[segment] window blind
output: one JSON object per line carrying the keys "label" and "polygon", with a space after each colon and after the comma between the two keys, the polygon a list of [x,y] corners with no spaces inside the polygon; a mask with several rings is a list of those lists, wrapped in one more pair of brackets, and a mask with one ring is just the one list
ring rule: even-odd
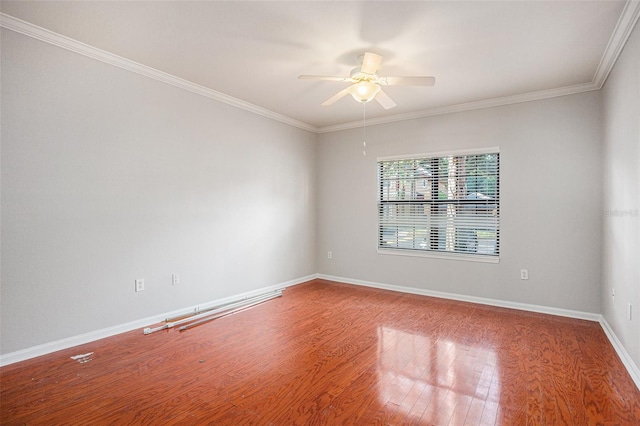
{"label": "window blind", "polygon": [[378,160],[378,248],[432,252],[457,253],[473,255],[499,256],[499,151],[469,155],[455,154],[431,156],[427,155],[415,158]]}

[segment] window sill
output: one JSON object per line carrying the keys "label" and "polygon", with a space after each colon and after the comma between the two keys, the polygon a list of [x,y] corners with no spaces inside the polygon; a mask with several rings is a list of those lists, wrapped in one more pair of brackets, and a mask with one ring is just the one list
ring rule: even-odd
{"label": "window sill", "polygon": [[464,261],[486,263],[492,263],[496,264],[499,263],[499,256],[481,255],[475,255],[456,253],[447,253],[431,251],[424,251],[400,249],[377,249],[378,254],[404,256],[433,258],[437,259],[450,260]]}

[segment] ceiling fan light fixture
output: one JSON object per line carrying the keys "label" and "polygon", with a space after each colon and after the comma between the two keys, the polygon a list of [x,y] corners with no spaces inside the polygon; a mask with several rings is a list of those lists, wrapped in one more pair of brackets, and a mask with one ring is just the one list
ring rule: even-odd
{"label": "ceiling fan light fixture", "polygon": [[435,83],[435,77],[429,76],[389,77],[390,76],[379,77],[377,73],[383,57],[380,55],[370,52],[366,52],[360,58],[362,65],[351,70],[350,77],[327,76],[317,75],[300,75],[298,79],[323,80],[354,83],[352,85],[342,90],[323,102],[321,105],[326,106],[331,105],[349,93],[356,101],[364,104],[374,99],[385,109],[389,109],[398,105],[382,90],[381,86],[390,86],[394,85],[409,86],[433,86]]}
{"label": "ceiling fan light fixture", "polygon": [[377,84],[365,81],[362,81],[349,87],[348,91],[355,100],[359,102],[365,103],[373,100],[378,93],[382,88]]}

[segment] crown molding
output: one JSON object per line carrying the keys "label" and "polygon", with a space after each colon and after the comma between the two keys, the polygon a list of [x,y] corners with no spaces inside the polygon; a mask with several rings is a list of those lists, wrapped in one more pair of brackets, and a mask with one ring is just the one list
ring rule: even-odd
{"label": "crown molding", "polygon": [[[583,83],[581,84],[554,89],[533,92],[505,97],[490,99],[434,108],[413,112],[388,116],[367,120],[367,126],[392,123],[394,122],[447,114],[489,108],[520,103],[552,98],[591,91],[601,89],[594,83]],[[318,134],[326,133],[363,127],[362,121],[356,121],[335,125],[322,127],[318,129]]]}
{"label": "crown molding", "polygon": [[[410,113],[400,114],[367,120],[367,125],[385,124],[400,121],[493,107],[545,99],[591,91],[600,90],[604,85],[617,60],[640,17],[640,0],[627,0],[622,12],[591,82],[570,86],[498,98],[434,108]],[[361,120],[318,128],[317,133],[326,133],[363,127]]]}
{"label": "crown molding", "polygon": [[593,78],[593,82],[597,85],[599,89],[603,87],[608,77],[633,30],[640,16],[640,0],[628,0],[625,5],[621,15],[612,34],[599,65]]}
{"label": "crown molding", "polygon": [[[363,127],[361,121],[350,122],[321,127],[317,127],[208,88],[105,51],[5,14],[0,12],[0,26],[22,34],[83,55],[215,100],[304,130],[319,134]],[[407,113],[388,116],[367,120],[367,125],[376,125],[427,117],[521,103],[598,90],[602,88],[624,46],[640,17],[640,0],[627,0],[623,10],[591,82],[553,89],[440,107]]]}
{"label": "crown molding", "polygon": [[314,126],[236,98],[161,71],[97,48],[30,23],[0,12],[0,26],[10,30],[88,57],[153,79],[191,92],[283,123],[308,131],[316,133],[318,129]]}

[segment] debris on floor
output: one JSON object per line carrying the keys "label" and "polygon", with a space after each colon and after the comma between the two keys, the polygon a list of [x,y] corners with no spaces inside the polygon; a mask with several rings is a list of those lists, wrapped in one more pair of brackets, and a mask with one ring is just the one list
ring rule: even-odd
{"label": "debris on floor", "polygon": [[89,352],[89,353],[72,356],[70,357],[71,359],[76,361],[79,363],[86,363],[91,361],[92,360],[91,355],[93,355],[93,352]]}

